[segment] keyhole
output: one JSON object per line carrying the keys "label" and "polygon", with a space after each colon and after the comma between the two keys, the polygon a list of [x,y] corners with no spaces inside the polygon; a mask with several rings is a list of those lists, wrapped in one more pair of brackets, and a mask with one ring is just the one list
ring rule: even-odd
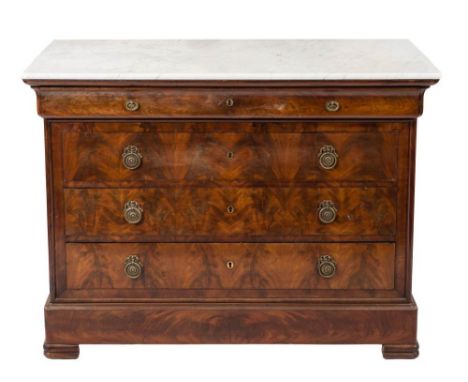
{"label": "keyhole", "polygon": [[230,150],[227,154],[227,158],[229,159],[233,159],[234,155],[235,154],[231,151]]}
{"label": "keyhole", "polygon": [[235,209],[234,206],[230,205],[227,207],[227,212],[231,214],[234,213]]}
{"label": "keyhole", "polygon": [[229,269],[233,269],[234,267],[234,262],[232,261],[227,261],[226,263],[226,267]]}

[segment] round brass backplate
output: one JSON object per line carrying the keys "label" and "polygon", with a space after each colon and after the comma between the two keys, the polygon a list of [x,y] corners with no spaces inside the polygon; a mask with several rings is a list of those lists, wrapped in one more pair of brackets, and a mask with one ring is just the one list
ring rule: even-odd
{"label": "round brass backplate", "polygon": [[336,273],[336,269],[337,269],[335,260],[330,256],[326,255],[327,256],[320,256],[317,263],[317,269],[320,276],[324,278],[329,278],[333,277]]}
{"label": "round brass backplate", "polygon": [[124,167],[128,169],[129,170],[134,170],[141,166],[143,156],[140,154],[139,150],[136,146],[132,145],[128,145],[130,146],[125,147],[123,152],[122,155],[122,160]]}
{"label": "round brass backplate", "polygon": [[338,154],[336,153],[336,149],[331,145],[324,145],[323,148],[322,146],[318,155],[319,159],[319,163],[322,168],[326,170],[330,170],[336,167],[338,160]]}
{"label": "round brass backplate", "polygon": [[337,214],[337,210],[333,202],[328,200],[325,200],[320,203],[320,206],[318,212],[318,217],[321,223],[325,224],[329,224],[332,223],[336,220]]}
{"label": "round brass backplate", "polygon": [[325,107],[328,112],[337,112],[340,108],[340,104],[338,101],[334,100],[331,100],[326,102]]}
{"label": "round brass backplate", "polygon": [[138,110],[140,106],[138,102],[130,99],[125,102],[125,108],[128,112],[129,111],[133,112]]}
{"label": "round brass backplate", "polygon": [[137,279],[141,276],[143,267],[138,256],[137,256],[131,255],[133,256],[128,256],[125,260],[124,267],[124,271],[127,277],[131,279]]}
{"label": "round brass backplate", "polygon": [[143,210],[136,201],[130,200],[125,204],[123,212],[124,216],[124,219],[130,224],[137,224],[141,222],[143,218]]}

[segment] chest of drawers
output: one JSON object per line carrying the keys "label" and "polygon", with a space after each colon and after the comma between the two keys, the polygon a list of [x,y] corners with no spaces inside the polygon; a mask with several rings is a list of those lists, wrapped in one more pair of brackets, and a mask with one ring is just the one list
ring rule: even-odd
{"label": "chest of drawers", "polygon": [[37,92],[38,112],[45,120],[50,262],[50,295],[45,307],[46,341],[43,349],[48,358],[77,358],[80,344],[159,343],[338,343],[382,344],[385,358],[415,358],[418,354],[416,335],[417,309],[411,290],[416,119],[422,112],[423,92],[440,77],[436,69],[408,41],[58,41],[49,46],[25,73],[24,79]]}

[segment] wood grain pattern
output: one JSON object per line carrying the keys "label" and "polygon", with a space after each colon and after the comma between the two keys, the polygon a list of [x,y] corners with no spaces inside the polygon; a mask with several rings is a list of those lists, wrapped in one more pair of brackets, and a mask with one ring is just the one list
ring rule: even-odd
{"label": "wood grain pattern", "polygon": [[[395,189],[386,187],[324,188],[217,188],[97,189],[65,189],[65,213],[67,241],[236,241],[307,240],[315,240],[336,237],[353,236],[355,240],[369,240],[369,235],[375,239],[387,240],[395,234]],[[128,200],[136,200],[143,210],[143,221],[137,225],[128,224],[123,217],[123,207]],[[317,217],[321,200],[332,200],[338,210],[336,220],[330,224],[322,224]],[[228,206],[233,206],[234,211],[230,214]]]}
{"label": "wood grain pattern", "polygon": [[[396,176],[396,156],[398,144],[398,133],[405,125],[393,123],[369,124],[331,123],[261,122],[214,122],[109,123],[104,122],[90,123],[56,123],[63,132],[64,180],[69,187],[85,186],[154,185],[176,184],[193,185],[213,184],[236,185],[258,183],[275,184],[326,181],[394,181]],[[137,170],[127,170],[122,163],[122,153],[128,145],[135,145],[143,156],[142,165]],[[320,148],[330,144],[337,150],[338,164],[333,170],[324,170],[319,163]]]}
{"label": "wood grain pattern", "polygon": [[[343,88],[339,89],[301,88],[292,89],[282,88],[188,88],[109,88],[103,87],[93,88],[41,87],[36,89],[38,100],[38,111],[41,116],[48,118],[60,117],[73,118],[79,117],[136,118],[258,118],[353,118],[417,117],[420,113],[420,89],[397,87],[364,89]],[[337,112],[328,112],[324,106],[328,100],[337,100],[341,106]],[[124,104],[129,98],[136,101],[141,105],[137,111],[132,112],[125,109]],[[232,107],[225,105],[228,98],[233,99],[234,103]]]}
{"label": "wood grain pattern", "polygon": [[410,344],[416,342],[416,326],[417,308],[415,303],[370,305],[334,304],[323,305],[317,304],[140,304],[49,304],[45,308],[47,334],[46,343],[86,344],[105,343],[188,343],[192,344],[203,343],[304,343],[328,344],[349,343],[374,344]]}
{"label": "wood grain pattern", "polygon": [[[394,244],[244,244],[67,244],[67,283],[69,289],[132,289],[136,288],[153,289],[345,289],[394,289],[394,263],[395,249]],[[142,276],[135,280],[128,278],[123,271],[124,260],[131,255],[137,255],[142,263],[144,271]],[[322,278],[317,271],[317,260],[324,255],[331,255],[337,264],[337,272],[333,278]],[[226,265],[228,261],[234,262],[233,268],[229,269]]]}
{"label": "wood grain pattern", "polygon": [[[414,358],[418,354],[416,338],[416,309],[411,292],[412,236],[416,119],[422,112],[424,89],[438,81],[417,80],[393,81],[98,81],[28,80],[38,95],[38,112],[45,117],[50,261],[50,299],[45,308],[46,330],[45,356],[52,358],[78,358],[80,343],[380,343],[385,358]],[[316,256],[326,252],[337,259],[338,272],[332,280],[318,279],[315,268]],[[336,169],[327,172],[317,167],[317,152],[323,144],[334,144],[340,157]],[[144,263],[143,279],[130,281],[123,275],[122,257],[137,253]],[[122,148],[133,143],[141,148],[144,163],[135,171],[124,170],[121,161]],[[129,226],[122,218],[123,205],[128,198],[137,199],[145,210],[142,224]],[[329,226],[317,222],[318,202],[331,198],[338,207],[338,220]],[[124,101],[131,98],[141,103],[138,112],[125,111]],[[341,107],[337,113],[324,110],[326,101],[339,100]],[[224,265],[230,259],[236,265],[229,271]],[[225,104],[227,97],[235,101],[231,108]],[[235,207],[232,213],[225,212],[228,205]]]}

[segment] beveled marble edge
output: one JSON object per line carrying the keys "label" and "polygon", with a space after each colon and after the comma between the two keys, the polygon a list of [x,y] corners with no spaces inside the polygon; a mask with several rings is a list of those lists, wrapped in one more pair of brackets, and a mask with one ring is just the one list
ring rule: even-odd
{"label": "beveled marble edge", "polygon": [[[59,40],[53,42],[43,51],[23,74],[23,80],[291,80],[437,80],[441,77],[440,73],[424,55],[408,40],[116,40]],[[394,70],[379,70],[379,66],[385,69]]]}

